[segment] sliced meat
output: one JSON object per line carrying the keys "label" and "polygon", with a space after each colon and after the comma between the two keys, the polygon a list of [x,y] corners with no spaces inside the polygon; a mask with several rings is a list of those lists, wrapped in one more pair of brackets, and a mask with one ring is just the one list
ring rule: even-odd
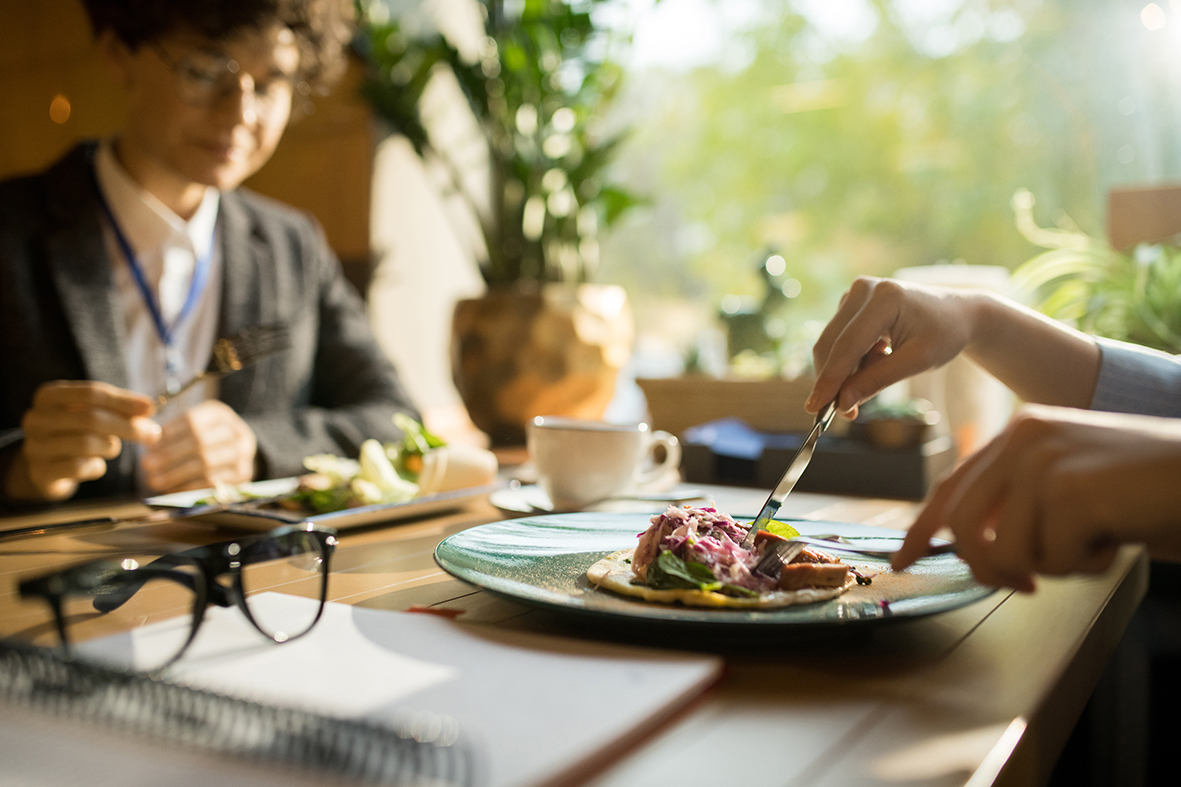
{"label": "sliced meat", "polygon": [[[812,547],[805,547],[791,560],[793,564],[803,563],[810,564],[837,564],[841,563],[840,559]],[[761,530],[756,533],[754,540],[754,551],[760,555],[765,554],[771,545],[790,540],[765,530]]]}
{"label": "sliced meat", "polygon": [[826,564],[841,563],[840,559],[811,547],[806,547],[791,561],[794,563],[803,563]]}
{"label": "sliced meat", "polygon": [[[789,540],[766,530],[760,530],[756,532],[753,540],[753,544],[756,548],[767,544],[772,544],[780,542],[785,542]],[[765,546],[763,551],[765,551]]]}
{"label": "sliced meat", "polygon": [[846,583],[848,576],[848,566],[840,563],[798,563],[794,562],[783,567],[779,582],[779,589],[784,590],[795,590],[811,587],[841,587]]}

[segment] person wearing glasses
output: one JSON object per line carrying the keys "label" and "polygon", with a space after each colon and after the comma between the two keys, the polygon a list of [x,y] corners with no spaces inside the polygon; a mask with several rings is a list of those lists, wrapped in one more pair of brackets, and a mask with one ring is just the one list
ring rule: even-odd
{"label": "person wearing glasses", "polygon": [[896,570],[907,567],[924,554],[930,537],[943,526],[952,529],[959,553],[983,584],[1033,591],[1036,576],[1102,571],[1111,564],[1120,543],[1143,543],[1155,559],[1181,561],[1181,358],[1134,345],[1089,336],[990,293],[940,288],[862,276],[854,282],[813,349],[817,378],[805,408],[814,413],[835,399],[839,412],[853,419],[860,405],[891,384],[965,354],[1028,402],[1001,434],[967,460],[938,487],[917,518],[893,563]]}
{"label": "person wearing glasses", "polygon": [[[128,109],[125,127],[113,138],[81,144],[45,172],[0,185],[0,502],[43,501],[131,492],[141,487],[158,492],[298,474],[304,455],[326,452],[355,456],[364,438],[395,439],[394,412],[415,413],[396,374],[370,333],[362,303],[345,280],[317,225],[308,216],[237,187],[270,159],[291,115],[294,97],[328,86],[343,68],[352,0],[84,0],[102,58],[122,89]],[[175,391],[208,366],[215,340],[266,325],[281,325],[290,347],[218,382],[196,385],[159,410],[156,395]]]}

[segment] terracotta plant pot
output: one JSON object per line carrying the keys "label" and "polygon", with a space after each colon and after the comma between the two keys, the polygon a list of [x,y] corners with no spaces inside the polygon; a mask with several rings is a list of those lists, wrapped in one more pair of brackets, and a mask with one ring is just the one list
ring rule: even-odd
{"label": "terracotta plant pot", "polygon": [[922,444],[929,438],[932,428],[939,420],[939,412],[929,411],[918,415],[895,417],[871,417],[863,423],[864,431],[867,441],[878,448],[894,449],[911,448]]}
{"label": "terracotta plant pot", "polygon": [[625,292],[619,286],[550,284],[539,287],[492,289],[482,298],[459,301],[453,314],[452,365],[454,381],[473,422],[498,445],[524,444],[527,423],[537,415],[557,415],[599,419],[613,396],[618,371],[628,362],[635,328]]}

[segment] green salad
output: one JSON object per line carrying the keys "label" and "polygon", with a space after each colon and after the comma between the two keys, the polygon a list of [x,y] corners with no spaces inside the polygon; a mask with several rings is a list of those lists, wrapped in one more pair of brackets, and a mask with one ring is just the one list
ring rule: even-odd
{"label": "green salad", "polygon": [[282,502],[285,507],[307,509],[319,514],[367,505],[406,502],[418,494],[418,479],[423,467],[423,454],[446,444],[442,439],[426,430],[422,424],[403,414],[394,414],[394,423],[404,433],[401,440],[384,445],[375,439],[366,440],[361,446],[359,458],[355,460],[328,454],[318,454],[304,458],[303,463],[309,473],[301,477],[299,486],[293,495]]}

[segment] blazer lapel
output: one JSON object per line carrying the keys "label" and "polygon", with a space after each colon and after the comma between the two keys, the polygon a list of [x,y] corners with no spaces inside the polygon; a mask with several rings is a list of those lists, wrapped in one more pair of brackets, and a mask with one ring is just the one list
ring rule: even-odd
{"label": "blazer lapel", "polygon": [[[219,333],[223,337],[231,336],[248,328],[276,321],[274,295],[267,290],[271,277],[265,274],[272,268],[270,248],[261,236],[261,232],[235,192],[223,193],[220,205],[222,272],[223,284]],[[219,398],[240,412],[261,409],[264,396],[265,379],[259,374],[258,367],[249,367],[222,379]]]}
{"label": "blazer lapel", "polygon": [[125,362],[121,349],[124,345],[123,330],[117,315],[111,266],[105,243],[92,168],[93,146],[84,146],[77,149],[52,171],[48,184],[53,207],[61,219],[61,230],[47,240],[48,261],[66,314],[70,315],[70,329],[83,361],[87,377],[124,388],[129,384]]}

